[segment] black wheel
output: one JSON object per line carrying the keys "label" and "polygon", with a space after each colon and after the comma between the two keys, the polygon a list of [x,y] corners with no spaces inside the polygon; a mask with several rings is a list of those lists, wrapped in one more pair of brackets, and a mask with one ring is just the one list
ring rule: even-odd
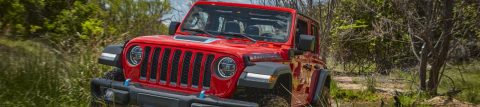
{"label": "black wheel", "polygon": [[[92,97],[90,102],[90,106],[93,107],[105,107],[112,103],[108,102],[106,102],[102,100],[101,99],[105,93],[102,92],[105,92],[106,88],[98,87],[92,87]],[[107,72],[102,76],[103,79],[107,79],[117,81],[125,81],[125,80],[122,69],[116,68],[114,70]]]}
{"label": "black wheel", "polygon": [[265,95],[260,99],[259,104],[262,107],[290,107],[289,102],[285,99],[282,97],[277,95],[269,94],[270,95]]}
{"label": "black wheel", "polygon": [[329,107],[331,106],[330,97],[330,91],[329,87],[325,86],[323,86],[321,92],[322,92],[319,99],[314,106],[317,107]]}

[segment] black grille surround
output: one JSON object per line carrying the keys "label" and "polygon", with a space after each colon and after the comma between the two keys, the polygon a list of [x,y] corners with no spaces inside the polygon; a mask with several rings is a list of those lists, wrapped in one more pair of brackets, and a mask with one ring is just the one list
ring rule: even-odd
{"label": "black grille surround", "polygon": [[144,49],[144,58],[140,67],[140,80],[153,82],[157,84],[169,87],[179,87],[197,90],[202,90],[209,89],[211,80],[212,71],[211,67],[215,59],[215,55],[211,53],[207,52],[197,51],[193,51],[168,47],[156,46],[145,46]]}

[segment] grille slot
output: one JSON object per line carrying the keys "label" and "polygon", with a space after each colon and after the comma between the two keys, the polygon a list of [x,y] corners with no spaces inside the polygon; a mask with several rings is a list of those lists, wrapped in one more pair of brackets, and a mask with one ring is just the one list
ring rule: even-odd
{"label": "grille slot", "polygon": [[199,81],[200,72],[201,68],[200,68],[202,64],[203,54],[204,53],[197,53],[195,57],[194,63],[194,67],[192,75],[192,85],[195,87],[197,87],[200,80]]}
{"label": "grille slot", "polygon": [[145,51],[143,56],[144,56],[141,66],[141,71],[140,73],[141,79],[146,79],[148,64],[150,54],[150,50],[151,48],[147,46],[146,48],[145,46]]}
{"label": "grille slot", "polygon": [[171,49],[170,48],[166,48],[165,50],[164,48],[163,54],[161,68],[160,80],[161,82],[165,82],[166,81],[168,68],[169,60],[171,52]]}
{"label": "grille slot", "polygon": [[206,88],[210,87],[211,70],[212,66],[211,68],[214,58],[214,55],[210,54],[207,57],[205,68],[204,74],[203,78],[204,76],[203,84],[204,88]]}
{"label": "grille slot", "polygon": [[161,49],[159,48],[155,48],[153,54],[151,66],[150,79],[150,81],[156,81],[157,77],[157,72],[158,66],[159,56]]}
{"label": "grille slot", "polygon": [[176,84],[177,80],[178,69],[179,67],[179,62],[182,51],[180,50],[175,50],[174,55],[172,61],[173,62],[172,65],[172,69],[170,73],[170,84]]}
{"label": "grille slot", "polygon": [[182,69],[181,80],[181,84],[184,85],[188,84],[188,78],[190,65],[190,61],[192,57],[192,52],[186,51],[188,52],[185,52],[183,60]]}

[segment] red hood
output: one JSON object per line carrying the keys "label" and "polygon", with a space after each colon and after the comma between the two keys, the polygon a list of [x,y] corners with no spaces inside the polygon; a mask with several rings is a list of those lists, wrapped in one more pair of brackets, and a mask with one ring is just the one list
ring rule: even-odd
{"label": "red hood", "polygon": [[[265,42],[261,42],[253,43],[247,40],[241,39],[229,39],[213,38],[209,38],[213,40],[211,41],[202,43],[200,42],[184,40],[176,39],[172,36],[158,35],[152,36],[145,36],[137,37],[129,42],[136,43],[144,43],[149,44],[164,45],[176,47],[187,48],[198,50],[211,51],[228,54],[234,55],[240,57],[245,54],[260,53],[274,53],[282,55],[282,57],[288,57],[286,53],[289,46],[281,45]],[[176,35],[179,36],[184,36],[182,35]],[[207,37],[202,37],[205,38]]]}

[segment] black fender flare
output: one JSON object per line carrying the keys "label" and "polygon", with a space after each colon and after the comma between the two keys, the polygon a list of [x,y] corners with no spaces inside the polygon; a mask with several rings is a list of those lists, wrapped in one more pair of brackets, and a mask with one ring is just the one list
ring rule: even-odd
{"label": "black fender flare", "polygon": [[[256,88],[269,89],[273,89],[277,81],[278,77],[285,75],[292,76],[290,66],[284,64],[272,62],[256,62],[255,65],[249,66],[246,67],[238,80],[237,86],[252,87]],[[246,75],[250,75],[253,74],[263,76],[269,76],[274,79],[267,79],[253,78],[252,76],[248,76]]]}
{"label": "black fender flare", "polygon": [[329,85],[331,80],[328,79],[331,79],[330,72],[328,70],[324,69],[320,69],[318,75],[319,75],[317,80],[317,84],[316,84],[314,96],[312,100],[312,103],[314,103],[319,100],[321,95],[322,95],[322,91],[323,87],[325,87],[327,83]]}
{"label": "black fender flare", "polygon": [[120,45],[109,45],[106,47],[104,49],[102,53],[98,59],[98,63],[111,66],[117,67],[121,68],[122,66],[120,62],[121,56],[124,46],[123,44],[118,44]]}

